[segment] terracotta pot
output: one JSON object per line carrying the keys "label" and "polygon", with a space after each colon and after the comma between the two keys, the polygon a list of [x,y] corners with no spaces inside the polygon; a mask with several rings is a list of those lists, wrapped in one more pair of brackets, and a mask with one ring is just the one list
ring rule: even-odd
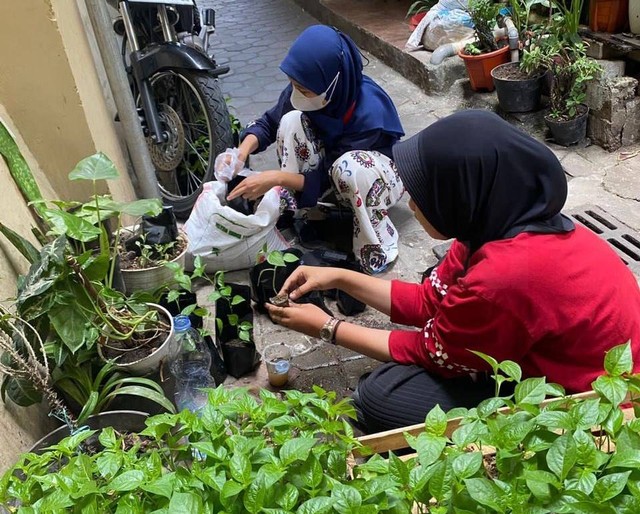
{"label": "terracotta pot", "polygon": [[499,65],[508,63],[510,59],[509,46],[507,45],[497,50],[489,53],[477,55],[466,55],[462,49],[457,55],[464,60],[471,84],[471,88],[475,91],[482,90],[493,91],[495,87],[491,73],[492,70]]}
{"label": "terracotta pot", "polygon": [[615,33],[625,30],[628,25],[629,19],[629,0],[591,0],[590,4],[589,19],[589,26],[592,31]]}
{"label": "terracotta pot", "polygon": [[427,12],[423,12],[416,14],[415,14],[409,18],[409,26],[412,31],[416,29],[418,25],[426,15],[428,11]]}

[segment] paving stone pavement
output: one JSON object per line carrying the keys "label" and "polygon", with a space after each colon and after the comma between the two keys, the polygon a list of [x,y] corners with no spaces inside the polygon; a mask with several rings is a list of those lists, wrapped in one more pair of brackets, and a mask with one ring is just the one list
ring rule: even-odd
{"label": "paving stone pavement", "polygon": [[[233,71],[221,79],[222,90],[229,96],[232,109],[244,124],[260,115],[275,102],[287,80],[278,67],[291,43],[304,28],[318,22],[289,0],[201,0],[198,5],[216,8],[217,27],[214,46],[215,55],[219,62],[228,63]],[[597,204],[636,230],[640,230],[640,156],[636,154],[640,146],[625,149],[624,160],[620,160],[621,153],[610,154],[598,147],[590,146],[569,149],[549,144],[565,167],[570,182],[567,209],[586,204]],[[348,395],[354,388],[360,375],[374,368],[377,363],[347,350],[326,345],[318,340],[297,334],[273,324],[264,316],[257,314],[254,321],[256,345],[260,351],[267,342],[284,342],[303,353],[294,358],[289,387],[307,391],[314,384],[337,391],[340,396]],[[365,52],[368,62],[364,72],[380,84],[394,100],[408,136],[414,134],[438,119],[464,108],[496,109],[495,95],[471,93],[466,79],[457,80],[445,95],[431,96],[393,70]],[[389,212],[400,234],[400,256],[386,278],[397,278],[417,282],[421,272],[437,261],[431,250],[440,242],[431,240],[417,223],[404,200]],[[255,373],[239,380],[227,379],[229,385],[245,385],[252,389],[269,387],[265,368],[262,364]],[[354,322],[382,328],[391,327],[387,317],[369,309],[353,318]],[[276,167],[275,153],[272,147],[264,153],[253,157],[251,162],[253,169],[266,169]],[[248,275],[245,271],[228,274],[228,281],[248,283]],[[522,126],[531,122],[525,118],[512,120]],[[206,288],[198,292],[201,299],[207,298]],[[328,307],[337,313],[335,304],[328,302]]]}

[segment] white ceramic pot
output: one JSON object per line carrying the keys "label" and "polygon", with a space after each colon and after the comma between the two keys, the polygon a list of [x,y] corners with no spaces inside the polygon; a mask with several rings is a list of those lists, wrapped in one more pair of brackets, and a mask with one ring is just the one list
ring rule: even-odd
{"label": "white ceramic pot", "polygon": [[[122,269],[121,271],[126,293],[130,294],[137,291],[153,291],[164,285],[173,285],[173,271],[163,265],[140,269]],[[184,251],[170,262],[177,262],[184,268],[188,244],[185,244]],[[187,241],[186,235],[182,233],[177,238]]]}
{"label": "white ceramic pot", "polygon": [[[131,363],[121,364],[116,361],[113,361],[116,367],[136,376],[143,376],[151,374],[159,370],[163,362],[169,362],[177,355],[179,348],[179,342],[175,337],[173,318],[167,309],[159,305],[148,303],[149,306],[164,314],[170,322],[170,332],[164,343],[149,355]],[[98,345],[98,352],[101,358],[106,360],[102,354],[101,345]]]}

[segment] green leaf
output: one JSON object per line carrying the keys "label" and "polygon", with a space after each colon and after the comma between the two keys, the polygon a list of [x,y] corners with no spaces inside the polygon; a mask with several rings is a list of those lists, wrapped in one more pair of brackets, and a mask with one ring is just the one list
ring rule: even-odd
{"label": "green leaf", "polygon": [[607,467],[609,468],[620,467],[625,468],[636,469],[640,468],[640,450],[636,449],[626,449],[621,451],[618,449],[614,454],[612,458]]}
{"label": "green leaf", "polygon": [[42,402],[42,394],[34,388],[33,384],[29,380],[20,378],[10,377],[6,376],[2,386],[3,397],[5,396],[18,406],[27,407]]}
{"label": "green leaf", "polygon": [[169,472],[161,476],[157,479],[147,484],[143,484],[141,487],[142,490],[147,491],[153,494],[169,499],[173,496],[174,486],[176,482],[176,474],[173,472]]}
{"label": "green leaf", "polygon": [[72,353],[76,353],[85,343],[85,328],[88,321],[82,310],[75,304],[71,303],[67,303],[67,300],[58,295],[58,302],[65,302],[56,304],[50,308],[48,313],[51,324],[62,341],[65,345]]}
{"label": "green leaf", "polygon": [[235,295],[232,299],[231,301],[231,305],[234,306],[245,302],[246,301],[245,298],[239,295]]}
{"label": "green leaf", "polygon": [[570,434],[564,434],[556,439],[548,451],[546,457],[546,461],[550,470],[556,474],[561,480],[565,479],[577,460],[577,452],[575,442]]}
{"label": "green leaf", "polygon": [[453,442],[460,448],[464,448],[469,444],[478,440],[479,437],[488,432],[487,426],[479,421],[475,420],[469,423],[459,426],[453,433],[451,437]]}
{"label": "green leaf", "polygon": [[399,458],[391,452],[389,456],[389,471],[391,475],[397,483],[404,487],[404,486],[408,485],[409,479],[409,470],[406,463]]}
{"label": "green leaf", "polygon": [[299,475],[303,483],[308,487],[313,489],[319,486],[323,479],[324,475],[322,467],[317,459],[312,453],[306,460],[301,467],[299,471]]}
{"label": "green leaf", "polygon": [[546,383],[544,378],[529,378],[516,385],[515,392],[515,399],[517,404],[526,404],[539,405],[544,400],[546,392]]}
{"label": "green leaf", "polygon": [[72,171],[68,175],[69,180],[93,180],[91,181],[117,179],[119,175],[114,163],[104,153],[99,152],[80,161]]}
{"label": "green leaf", "polygon": [[471,350],[471,353],[473,353],[482,359],[490,365],[494,373],[495,374],[496,374],[499,368],[499,364],[497,360],[494,358],[482,352]]}
{"label": "green leaf", "polygon": [[464,480],[465,485],[468,493],[475,501],[500,513],[505,513],[506,510],[501,499],[504,494],[493,482],[485,478],[472,478]]}
{"label": "green leaf", "polygon": [[575,429],[575,421],[569,413],[565,411],[559,411],[545,410],[535,417],[535,422],[543,426],[554,429],[561,429],[568,430]]}
{"label": "green leaf", "polygon": [[437,461],[447,445],[447,438],[435,436],[423,432],[416,438],[410,437],[409,434],[404,434],[411,447],[415,449],[418,455],[418,459],[421,465],[426,467]]}
{"label": "green leaf", "polygon": [[285,442],[280,449],[279,454],[280,459],[283,465],[287,466],[298,460],[305,461],[309,454],[310,450],[314,447],[317,442],[316,438],[308,437],[298,437],[300,438],[291,439]]}
{"label": "green leaf", "polygon": [[102,477],[107,478],[113,477],[120,469],[122,464],[122,457],[120,454],[108,452],[104,452],[96,458],[96,466]]}
{"label": "green leaf", "polygon": [[626,381],[619,376],[600,375],[592,384],[593,389],[610,402],[614,407],[618,407],[624,400],[628,391],[628,385]]}
{"label": "green leaf", "polygon": [[516,363],[510,360],[506,360],[499,363],[499,368],[505,375],[511,379],[516,382],[520,382],[522,376],[522,372],[520,366]]}
{"label": "green leaf", "polygon": [[137,489],[144,481],[144,472],[137,470],[128,470],[117,476],[107,485],[107,489],[115,490],[119,492]]}
{"label": "green leaf", "polygon": [[168,508],[168,512],[172,514],[189,514],[205,512],[202,500],[196,493],[190,492],[175,492],[171,497]]}
{"label": "green leaf", "polygon": [[283,254],[277,251],[272,251],[274,252],[269,253],[267,257],[267,262],[272,265],[276,267],[282,267],[286,265],[284,259]]}
{"label": "green leaf", "polygon": [[248,513],[256,514],[262,510],[268,491],[263,480],[253,480],[243,495],[243,504]]}
{"label": "green leaf", "polygon": [[577,430],[587,430],[594,426],[598,422],[599,414],[599,407],[600,399],[588,399],[575,404],[570,410],[570,414],[574,419]]}
{"label": "green leaf", "polygon": [[77,419],[78,423],[82,423],[90,416],[94,413],[99,399],[99,395],[97,391],[92,391],[89,396],[88,400],[84,405]]}
{"label": "green leaf", "polygon": [[145,215],[156,216],[162,212],[162,203],[160,199],[154,199],[143,199],[127,203],[119,204],[120,209],[122,213],[137,217]]}
{"label": "green leaf", "polygon": [[625,373],[631,373],[633,369],[633,361],[630,342],[620,345],[614,347],[605,354],[604,367],[608,374],[614,376],[619,376]]}
{"label": "green leaf", "polygon": [[425,423],[425,430],[426,432],[436,436],[440,436],[443,435],[447,427],[447,416],[437,403],[436,406],[429,411],[426,416]]}
{"label": "green leaf", "polygon": [[287,483],[284,487],[284,491],[276,497],[276,501],[283,509],[287,511],[291,511],[298,501],[299,495],[298,489],[291,483]]}
{"label": "green leaf", "polygon": [[603,503],[608,501],[620,494],[626,486],[631,471],[626,471],[626,472],[610,474],[602,477],[597,481],[593,491],[593,498],[597,501]]}
{"label": "green leaf", "polygon": [[469,478],[479,471],[482,465],[483,457],[481,452],[466,452],[456,457],[451,464],[454,472],[459,479],[464,479]]}
{"label": "green leaf", "polygon": [[229,466],[229,470],[232,478],[243,485],[248,485],[251,479],[251,464],[247,456],[244,454],[236,452],[232,457]]}
{"label": "green leaf", "polygon": [[127,386],[119,388],[107,395],[107,399],[110,400],[118,396],[128,395],[140,397],[152,401],[171,413],[175,413],[175,407],[172,402],[163,395],[147,387],[141,386]]}
{"label": "green leaf", "polygon": [[101,230],[89,222],[73,214],[58,210],[48,209],[45,212],[46,219],[53,225],[53,233],[60,235],[65,235],[69,238],[84,242],[89,242],[95,240],[100,236]]}
{"label": "green leaf", "polygon": [[330,511],[332,507],[334,500],[328,497],[318,496],[319,497],[312,498],[306,501],[297,508],[296,514],[324,514]]}
{"label": "green leaf", "polygon": [[221,497],[225,498],[229,498],[238,494],[244,489],[242,485],[232,480],[228,480],[224,485],[221,492]]}
{"label": "green leaf", "polygon": [[560,487],[560,483],[553,473],[543,470],[526,470],[524,474],[526,485],[536,498],[547,501],[551,498],[552,492],[551,486],[558,488]]}
{"label": "green leaf", "polygon": [[289,253],[285,253],[284,252],[283,257],[284,262],[289,263],[293,263],[298,261],[299,259],[295,254]]}
{"label": "green leaf", "polygon": [[4,225],[5,224],[0,223],[0,231],[19,252],[32,264],[39,259],[40,253],[28,240]]}

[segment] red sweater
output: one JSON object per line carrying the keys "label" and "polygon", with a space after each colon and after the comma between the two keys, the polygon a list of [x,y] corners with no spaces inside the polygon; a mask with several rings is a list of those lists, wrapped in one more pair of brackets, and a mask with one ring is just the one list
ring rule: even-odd
{"label": "red sweater", "polygon": [[525,377],[546,376],[548,381],[561,384],[569,393],[587,390],[594,379],[602,373],[605,352],[614,346],[631,340],[636,373],[640,370],[640,289],[633,275],[608,245],[588,230],[577,226],[575,231],[563,234],[545,234],[523,233],[513,238],[487,243],[474,253],[465,274],[464,265],[469,250],[456,240],[444,260],[422,285],[393,281],[391,291],[391,318],[394,322],[417,327],[422,331],[392,331],[389,342],[391,356],[397,363],[418,364],[446,378],[491,368],[468,350],[478,350],[500,361],[510,359],[521,365]]}

